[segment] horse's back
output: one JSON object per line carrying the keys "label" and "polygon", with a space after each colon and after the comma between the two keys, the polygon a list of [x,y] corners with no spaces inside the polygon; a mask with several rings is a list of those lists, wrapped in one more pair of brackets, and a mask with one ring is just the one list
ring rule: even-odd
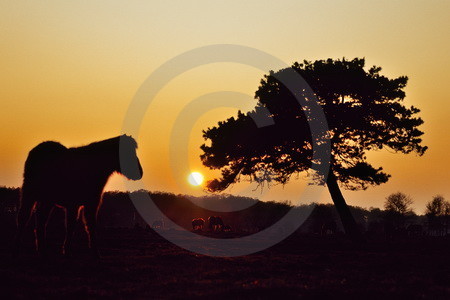
{"label": "horse's back", "polygon": [[47,141],[41,143],[35,147],[29,152],[25,165],[25,169],[24,176],[27,177],[27,175],[36,171],[47,167],[56,160],[67,151],[67,148],[61,144],[57,142],[51,141]]}
{"label": "horse's back", "polygon": [[55,154],[59,152],[67,150],[67,147],[58,142],[52,141],[46,141],[39,144],[30,151],[29,154],[28,158],[34,156],[50,154]]}
{"label": "horse's back", "polygon": [[58,142],[48,141],[39,144],[30,151],[25,163],[24,174],[24,183],[23,190],[31,190],[35,191],[40,189],[44,185],[45,181],[50,180],[58,176],[56,173],[60,166],[58,166],[61,159],[67,152],[67,148]]}

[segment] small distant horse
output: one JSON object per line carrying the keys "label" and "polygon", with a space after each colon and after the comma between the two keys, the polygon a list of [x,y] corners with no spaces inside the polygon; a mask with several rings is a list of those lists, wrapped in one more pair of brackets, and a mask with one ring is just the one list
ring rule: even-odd
{"label": "small distant horse", "polygon": [[205,220],[202,218],[196,218],[192,220],[192,223],[193,231],[198,231],[196,230],[202,231],[205,223]]}
{"label": "small distant horse", "polygon": [[152,224],[152,228],[155,229],[163,229],[164,227],[164,221],[162,220],[155,220]]}
{"label": "small distant horse", "polygon": [[223,227],[223,231],[226,232],[231,232],[232,231],[232,227],[229,225],[224,225]]}
{"label": "small distant horse", "polygon": [[209,230],[214,232],[218,232],[223,230],[224,223],[221,217],[217,216],[211,216],[208,218],[209,226]]}
{"label": "small distant horse", "polygon": [[52,211],[55,206],[65,208],[66,214],[66,236],[62,252],[69,257],[72,251],[71,241],[77,220],[83,219],[89,240],[89,245],[94,255],[98,257],[96,234],[97,213],[101,205],[101,200],[104,187],[111,174],[119,173],[132,180],[142,179],[143,171],[136,153],[137,143],[131,136],[122,135],[117,137],[93,143],[86,146],[75,148],[67,148],[58,142],[48,141],[40,144],[31,150],[25,163],[24,178],[21,194],[21,205],[18,215],[18,227],[13,255],[17,255],[19,250],[24,229],[34,211],[36,218],[36,249],[41,256],[46,254],[45,234],[47,221]]}

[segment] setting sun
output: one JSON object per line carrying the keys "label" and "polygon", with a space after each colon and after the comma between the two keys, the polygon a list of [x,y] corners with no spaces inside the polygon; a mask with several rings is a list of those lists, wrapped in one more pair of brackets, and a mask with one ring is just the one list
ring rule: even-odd
{"label": "setting sun", "polygon": [[194,186],[198,186],[201,185],[204,179],[204,177],[201,173],[197,172],[193,172],[189,174],[188,179],[189,183]]}

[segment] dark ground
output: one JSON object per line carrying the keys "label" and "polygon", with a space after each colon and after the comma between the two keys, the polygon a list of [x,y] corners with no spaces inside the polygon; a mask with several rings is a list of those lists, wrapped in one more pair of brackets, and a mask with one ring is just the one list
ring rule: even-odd
{"label": "dark ground", "polygon": [[84,239],[79,238],[79,253],[73,259],[65,259],[59,255],[48,261],[40,260],[29,247],[19,259],[11,260],[6,245],[0,245],[0,282],[2,299],[15,298],[110,298],[248,298],[255,299],[277,298],[360,299],[450,299],[450,271],[449,240],[444,238],[410,239],[394,242],[370,242],[364,246],[356,247],[342,237],[292,237],[277,245],[260,253],[236,258],[217,258],[193,254],[164,240],[154,233],[136,230],[112,230],[99,233],[103,258],[99,261],[89,258]]}

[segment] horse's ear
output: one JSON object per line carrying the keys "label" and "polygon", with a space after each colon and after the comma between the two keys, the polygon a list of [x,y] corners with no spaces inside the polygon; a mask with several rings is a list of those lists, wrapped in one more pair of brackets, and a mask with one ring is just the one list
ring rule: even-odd
{"label": "horse's ear", "polygon": [[131,145],[136,149],[138,148],[138,146],[136,141],[131,135],[127,135],[125,134],[121,136],[123,138]]}

